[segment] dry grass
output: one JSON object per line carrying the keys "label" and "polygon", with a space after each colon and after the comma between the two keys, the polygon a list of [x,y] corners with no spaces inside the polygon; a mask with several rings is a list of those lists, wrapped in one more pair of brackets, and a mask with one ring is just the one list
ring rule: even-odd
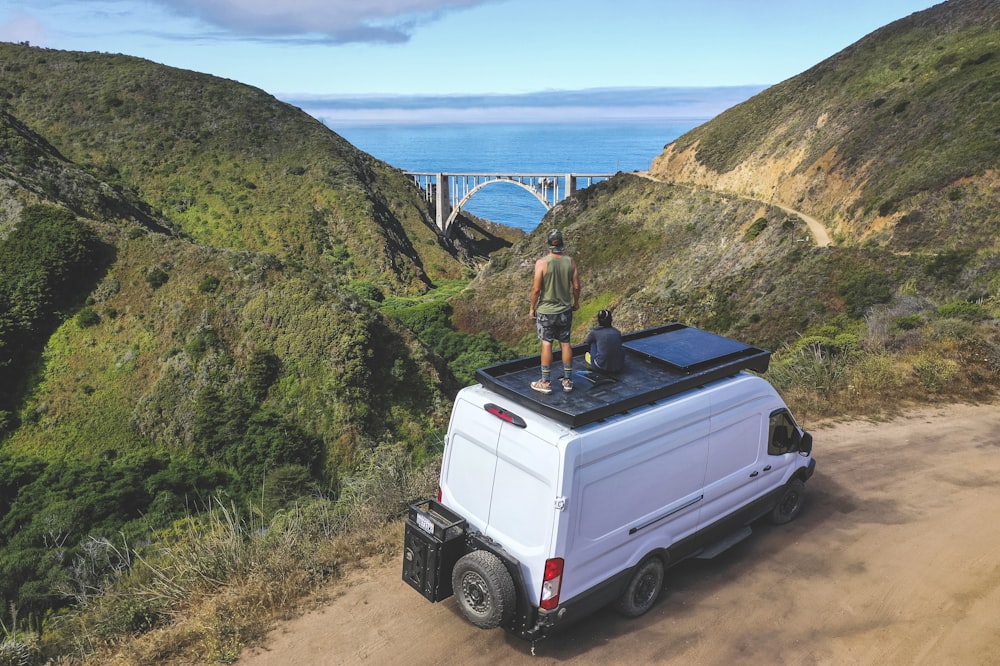
{"label": "dry grass", "polygon": [[[928,319],[915,328],[894,329],[886,323],[885,311],[871,313],[857,335],[856,345],[848,349],[835,347],[832,340],[843,340],[847,335],[826,338],[811,336],[807,344],[787,348],[777,353],[766,376],[778,389],[800,420],[850,416],[874,417],[894,415],[909,405],[942,402],[985,401],[995,397],[1000,386],[1000,319],[974,323],[951,319]],[[890,318],[907,317],[897,312],[889,312]]]}
{"label": "dry grass", "polygon": [[181,522],[171,533],[160,534],[154,545],[140,551],[120,549],[121,556],[133,559],[133,565],[121,576],[108,582],[102,593],[85,600],[77,611],[59,618],[44,635],[43,653],[65,664],[114,664],[118,665],[232,663],[244,647],[263,637],[275,621],[293,616],[344,573],[371,558],[396,553],[400,539],[398,518],[411,500],[433,493],[438,472],[434,466],[414,470],[404,452],[397,446],[385,445],[376,448],[356,477],[345,482],[346,491],[336,501],[318,496],[264,520],[257,511],[244,511],[217,502],[210,510]]}

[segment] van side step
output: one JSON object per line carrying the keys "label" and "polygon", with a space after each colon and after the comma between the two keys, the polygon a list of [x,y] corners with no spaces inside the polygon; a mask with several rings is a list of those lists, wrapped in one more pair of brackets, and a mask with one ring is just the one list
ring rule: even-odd
{"label": "van side step", "polygon": [[752,529],[748,526],[745,527],[730,534],[699,552],[692,556],[697,559],[712,559],[736,544],[746,539],[752,534]]}

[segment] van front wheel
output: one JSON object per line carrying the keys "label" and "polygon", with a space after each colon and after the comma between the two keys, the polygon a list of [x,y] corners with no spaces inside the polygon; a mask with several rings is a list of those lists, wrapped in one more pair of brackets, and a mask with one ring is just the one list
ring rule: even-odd
{"label": "van front wheel", "polygon": [[637,617],[643,615],[652,607],[659,595],[663,585],[664,577],[664,564],[658,557],[651,557],[638,566],[625,589],[615,605],[616,610],[621,614],[627,617]]}
{"label": "van front wheel", "polygon": [[769,519],[774,524],[783,524],[787,523],[796,517],[801,510],[804,498],[805,484],[799,479],[796,478],[791,480],[786,484],[778,501],[772,510]]}
{"label": "van front wheel", "polygon": [[498,557],[487,551],[478,550],[467,554],[460,558],[454,567],[452,575],[453,588],[462,614],[473,624],[481,628],[490,629],[500,626],[512,617],[514,611],[515,591],[512,577]]}

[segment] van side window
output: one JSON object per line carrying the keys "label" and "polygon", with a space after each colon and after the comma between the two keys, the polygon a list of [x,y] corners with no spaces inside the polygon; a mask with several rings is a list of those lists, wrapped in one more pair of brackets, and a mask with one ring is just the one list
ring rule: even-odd
{"label": "van side window", "polygon": [[796,451],[799,443],[799,432],[787,411],[781,410],[771,413],[769,424],[768,455],[782,455],[789,452]]}

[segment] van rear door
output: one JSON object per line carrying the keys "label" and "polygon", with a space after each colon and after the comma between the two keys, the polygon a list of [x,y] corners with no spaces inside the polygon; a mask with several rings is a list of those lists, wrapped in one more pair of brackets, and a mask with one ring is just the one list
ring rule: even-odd
{"label": "van rear door", "polygon": [[483,407],[463,399],[461,393],[454,405],[444,459],[442,464],[441,487],[443,503],[468,521],[470,525],[481,531],[485,530],[489,520],[493,486],[497,465],[497,450],[503,421],[493,417],[484,411]]}
{"label": "van rear door", "polygon": [[559,510],[557,497],[560,484],[559,452],[556,446],[534,435],[530,430],[506,423],[501,426],[501,435],[497,449],[497,463],[492,495],[493,501],[485,534],[501,544],[528,568],[524,573],[531,587],[542,580],[545,560],[550,552],[555,518]]}
{"label": "van rear door", "polygon": [[518,417],[519,425],[496,416],[486,408],[499,402],[509,414],[517,412],[516,407],[496,399],[495,393],[483,396],[492,400],[488,403],[458,399],[454,408],[441,476],[442,503],[468,520],[470,525],[495,541],[521,562],[523,576],[536,603],[545,560],[550,551],[557,508],[557,491],[561,483],[558,446],[548,440],[557,435],[557,430],[538,421],[531,413],[525,413],[526,423]]}

